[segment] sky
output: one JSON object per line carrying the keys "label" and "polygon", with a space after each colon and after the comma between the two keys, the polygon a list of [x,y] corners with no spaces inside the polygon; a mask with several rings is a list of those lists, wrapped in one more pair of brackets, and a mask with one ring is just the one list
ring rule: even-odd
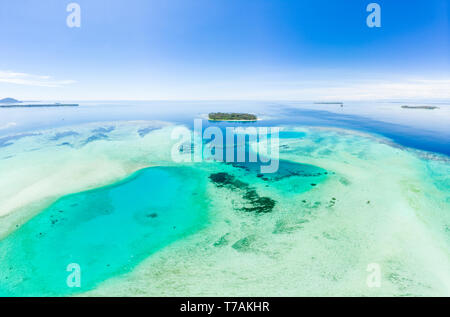
{"label": "sky", "polygon": [[[28,100],[322,100],[444,98],[450,99],[450,0],[444,0],[339,0],[75,0],[1,0],[0,5],[0,98],[9,97]],[[379,3],[381,10],[381,27],[368,28],[366,21],[368,14],[365,7],[372,2]],[[79,3],[81,27],[67,27],[67,5],[72,2]]]}

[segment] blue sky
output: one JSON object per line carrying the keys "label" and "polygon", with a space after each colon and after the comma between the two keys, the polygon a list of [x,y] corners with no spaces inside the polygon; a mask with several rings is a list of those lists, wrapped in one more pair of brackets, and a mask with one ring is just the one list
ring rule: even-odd
{"label": "blue sky", "polygon": [[[366,99],[389,98],[450,98],[450,2],[446,0],[384,0],[372,1],[350,0],[137,0],[19,0],[0,2],[0,98],[9,96],[26,99],[92,100],[99,99],[148,99]],[[371,1],[381,5],[381,28],[369,28],[366,24],[366,7]],[[66,7],[72,1],[81,6],[81,28],[68,28]]]}

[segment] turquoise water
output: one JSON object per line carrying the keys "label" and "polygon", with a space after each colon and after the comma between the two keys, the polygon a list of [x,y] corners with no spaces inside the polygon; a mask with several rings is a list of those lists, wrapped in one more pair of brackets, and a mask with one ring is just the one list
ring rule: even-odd
{"label": "turquoise water", "polygon": [[[205,176],[202,172],[186,167],[154,167],[139,171],[120,183],[94,190],[73,194],[62,198],[50,206],[6,238],[0,242],[0,296],[65,295],[90,290],[101,281],[113,276],[130,271],[138,263],[153,252],[182,237],[200,228],[205,224],[207,207],[204,196]],[[69,288],[66,283],[67,276],[71,273],[65,270],[70,263],[78,263],[81,269],[81,288]]]}
{"label": "turquoise water", "polygon": [[[358,137],[304,129],[308,132],[280,131],[282,141],[279,171],[274,174],[261,174],[259,163],[227,163],[197,164],[192,167],[156,167],[143,170],[118,183],[90,191],[65,196],[38,214],[0,242],[0,295],[8,296],[51,295],[71,295],[98,288],[99,283],[131,271],[146,258],[158,259],[157,251],[196,232],[184,255],[175,244],[167,251],[171,256],[182,255],[169,263],[160,261],[152,278],[144,277],[141,282],[146,286],[133,293],[124,288],[121,294],[132,295],[150,294],[154,283],[160,282],[158,295],[168,288],[176,295],[197,294],[267,294],[249,291],[254,287],[270,292],[279,289],[288,294],[330,294],[338,282],[343,294],[352,294],[347,291],[365,284],[366,264],[379,260],[386,270],[383,285],[398,287],[398,292],[383,288],[380,294],[404,294],[406,287],[411,294],[427,294],[425,290],[404,283],[417,280],[417,285],[433,286],[436,294],[446,294],[426,271],[435,272],[443,284],[447,283],[447,248],[443,253],[427,251],[433,244],[419,235],[417,228],[422,228],[421,218],[433,224],[432,231],[448,235],[449,222],[445,212],[448,208],[448,163],[428,161],[429,172],[415,157],[406,152]],[[92,130],[90,135],[63,130],[52,139],[33,133],[4,138],[1,150],[6,160],[15,160],[15,149],[27,148],[26,160],[36,162],[36,169],[46,165],[36,158],[42,145],[53,146],[56,153],[67,151],[67,157],[76,154],[92,156],[76,148],[62,147],[62,137],[71,137],[88,146],[94,144],[107,155],[130,156],[134,162],[140,157],[142,144],[134,141],[145,140],[148,131],[147,125],[125,130],[105,128]],[[394,126],[335,115],[325,117],[323,112],[311,112],[310,120],[297,110],[286,114],[287,118],[244,124],[250,126],[291,124],[295,126],[306,124],[330,126],[366,131],[365,126],[374,127],[368,132],[397,131]],[[70,288],[66,285],[67,265],[76,262],[81,266],[81,288]],[[260,274],[260,281],[269,281],[264,287],[246,281],[251,274]],[[231,201],[226,210],[209,210],[209,200],[219,206]],[[363,274],[343,285],[348,271]],[[208,258],[204,251],[217,248],[217,258]],[[226,221],[218,224],[214,218],[219,212]],[[224,123],[204,123],[221,127],[239,125]],[[130,140],[124,148],[111,141]],[[443,191],[441,196],[433,192],[434,187],[427,187],[428,183]],[[265,263],[264,253],[278,261]],[[227,283],[217,283],[220,279],[229,282],[228,292],[222,293]],[[385,249],[392,249],[393,256],[384,256]],[[428,178],[418,181],[421,169]],[[288,161],[315,162],[318,166]],[[445,135],[437,140],[444,151],[446,143],[440,141]],[[211,236],[220,242],[220,248],[214,245]],[[416,257],[408,255],[405,250],[414,250]],[[215,287],[209,281],[216,283],[218,291],[207,293]],[[207,276],[199,283],[198,272]],[[12,178],[8,180],[12,185],[21,181]],[[244,267],[254,257],[250,270]],[[211,235],[204,235],[207,230],[217,230]],[[355,294],[369,294],[365,288]],[[24,162],[18,159],[16,165],[19,169]],[[242,293],[235,292],[240,282]],[[105,286],[119,285],[112,281]],[[295,248],[287,249],[295,242]]]}
{"label": "turquoise water", "polygon": [[[446,244],[442,252],[430,237],[448,235],[446,180],[448,165],[440,161],[429,161],[426,165],[415,155],[362,136],[326,130],[304,129],[305,132],[285,131],[281,133],[279,170],[273,174],[261,173],[259,162],[230,163],[216,162],[147,168],[109,186],[65,196],[46,208],[39,210],[30,209],[36,216],[18,228],[0,242],[0,296],[62,296],[82,293],[104,295],[224,295],[231,296],[279,294],[293,295],[374,294],[365,286],[367,263],[380,263],[383,267],[383,287],[378,294],[447,294],[445,287],[450,279],[446,269],[448,265]],[[118,125],[107,137],[79,148],[59,147],[60,139],[47,143],[48,135],[30,136],[28,142],[9,145],[2,150],[8,149],[12,153],[30,144],[48,147],[28,152],[21,158],[11,158],[9,169],[14,170],[29,161],[40,162],[34,168],[42,168],[51,176],[56,163],[67,157],[89,158],[85,164],[96,164],[95,150],[123,160],[123,165],[138,161],[145,141],[164,143],[169,131],[164,134],[160,131],[142,138],[140,125]],[[81,268],[81,288],[67,287],[67,265],[77,263]],[[26,182],[6,176],[3,181],[19,189],[36,188],[34,178]],[[92,129],[75,129],[69,135],[85,141]],[[147,150],[148,164],[155,161],[153,153],[165,153],[169,145]],[[60,155],[54,164],[42,164],[44,154],[51,159],[53,153]],[[52,180],[50,184],[64,185],[64,178],[59,176],[59,182]],[[104,164],[105,171],[114,170],[117,165]],[[38,180],[46,179],[47,175],[40,172]],[[254,275],[257,283],[247,280]],[[77,176],[79,168],[70,172]],[[58,167],[64,171],[69,164]],[[157,161],[170,160],[165,156]]]}
{"label": "turquoise water", "polygon": [[[206,186],[208,182],[214,183],[220,195],[228,196],[232,190],[242,199],[243,205],[236,204],[235,213],[252,212],[256,214],[275,212],[279,202],[276,193],[285,195],[297,195],[313,188],[326,178],[327,171],[315,166],[280,159],[278,172],[261,174],[260,163],[201,163],[194,166],[156,167],[144,169],[117,183],[96,189],[64,196],[17,229],[0,242],[0,296],[62,296],[85,292],[95,288],[100,282],[131,271],[144,259],[175,240],[181,239],[205,226],[208,220],[209,209]],[[81,271],[81,287],[69,288],[66,282],[71,272],[66,269],[72,263],[79,264]],[[285,131],[280,138],[303,138],[306,133]],[[250,153],[247,141],[245,147],[246,157]],[[217,175],[224,177],[225,181],[217,182]]]}
{"label": "turquoise water", "polygon": [[305,132],[297,131],[280,131],[279,133],[279,137],[282,139],[299,139],[303,138],[307,135]]}

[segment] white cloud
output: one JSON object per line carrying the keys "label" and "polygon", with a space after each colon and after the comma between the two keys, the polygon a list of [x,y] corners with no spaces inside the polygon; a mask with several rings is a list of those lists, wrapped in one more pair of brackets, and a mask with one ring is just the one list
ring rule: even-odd
{"label": "white cloud", "polygon": [[76,83],[76,81],[72,80],[54,80],[51,76],[43,75],[37,75],[25,73],[16,72],[8,71],[0,71],[0,82],[21,85],[33,86],[44,87],[60,87],[71,84]]}
{"label": "white cloud", "polygon": [[254,80],[241,81],[237,86],[236,83],[222,83],[216,87],[212,84],[203,86],[201,90],[205,92],[204,96],[206,100],[215,90],[221,90],[223,97],[240,98],[244,99],[293,100],[366,100],[389,99],[450,99],[450,79],[409,79],[387,80],[369,80],[365,79],[343,80],[333,80],[328,80],[274,81],[267,82]]}
{"label": "white cloud", "polygon": [[446,99],[450,98],[450,80],[444,79],[440,80],[428,79],[407,79],[409,80],[391,81],[376,81],[350,84],[347,86],[341,86],[329,87],[324,95],[330,99],[336,98],[347,99],[374,99],[419,98],[427,99],[429,98]]}

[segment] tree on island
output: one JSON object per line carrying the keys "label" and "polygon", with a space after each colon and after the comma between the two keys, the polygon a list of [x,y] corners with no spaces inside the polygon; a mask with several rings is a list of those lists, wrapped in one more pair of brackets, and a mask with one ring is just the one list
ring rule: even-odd
{"label": "tree on island", "polygon": [[244,113],[224,113],[218,112],[216,113],[209,113],[209,120],[226,121],[240,121],[238,120],[245,121],[255,121],[257,120],[257,116],[252,114]]}

